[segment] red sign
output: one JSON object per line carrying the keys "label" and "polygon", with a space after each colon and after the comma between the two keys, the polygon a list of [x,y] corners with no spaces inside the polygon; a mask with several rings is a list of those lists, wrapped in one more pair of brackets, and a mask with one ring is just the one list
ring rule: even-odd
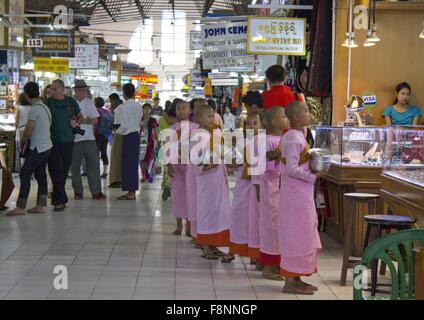
{"label": "red sign", "polygon": [[144,84],[157,84],[158,82],[158,77],[157,75],[143,74],[144,75],[137,76],[133,76],[132,75],[131,80],[135,80],[139,81]]}

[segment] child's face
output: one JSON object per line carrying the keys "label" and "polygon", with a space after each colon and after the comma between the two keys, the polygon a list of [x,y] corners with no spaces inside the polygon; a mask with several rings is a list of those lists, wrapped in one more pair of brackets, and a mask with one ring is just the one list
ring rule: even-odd
{"label": "child's face", "polygon": [[299,125],[304,127],[309,125],[310,121],[310,116],[309,109],[306,104],[302,104],[302,105],[299,110],[299,111],[296,116]]}
{"label": "child's face", "polygon": [[260,116],[255,114],[255,115],[248,116],[246,120],[246,129],[252,129],[254,130],[254,134],[257,135],[260,128],[261,130],[262,128],[262,124],[260,120]]}
{"label": "child's face", "polygon": [[285,130],[289,129],[289,127],[290,123],[288,118],[287,118],[285,113],[284,108],[279,108],[279,110],[276,117],[273,121],[273,125],[277,128],[283,132]]}
{"label": "child's face", "polygon": [[197,118],[197,122],[198,121],[200,127],[206,129],[212,129],[214,125],[214,112],[211,108],[209,111],[209,109],[205,111]]}
{"label": "child's face", "polygon": [[183,102],[185,103],[179,103],[176,107],[176,114],[179,121],[187,120],[189,117],[190,112],[190,108],[188,104],[188,103]]}
{"label": "child's face", "polygon": [[143,108],[143,113],[145,117],[148,116],[150,116],[152,111],[152,109],[150,107],[146,106]]}

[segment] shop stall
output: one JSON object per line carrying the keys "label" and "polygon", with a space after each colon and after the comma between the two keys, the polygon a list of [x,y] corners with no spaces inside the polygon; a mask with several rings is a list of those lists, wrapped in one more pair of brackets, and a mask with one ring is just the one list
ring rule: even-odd
{"label": "shop stall", "polygon": [[[343,194],[353,192],[378,193],[381,186],[381,173],[382,149],[381,144],[384,137],[384,129],[377,127],[336,127],[318,126],[314,128],[315,134],[315,147],[327,150],[331,153],[332,157],[331,166],[328,172],[324,176],[325,188],[328,193],[328,206],[329,216],[326,222],[326,231],[342,244],[346,231],[348,212],[348,203]],[[359,206],[357,209],[353,238],[354,253],[360,255],[362,248],[366,225],[363,220],[363,216],[369,214],[364,207]],[[382,213],[384,212],[383,200],[379,199],[376,206],[377,212]]]}

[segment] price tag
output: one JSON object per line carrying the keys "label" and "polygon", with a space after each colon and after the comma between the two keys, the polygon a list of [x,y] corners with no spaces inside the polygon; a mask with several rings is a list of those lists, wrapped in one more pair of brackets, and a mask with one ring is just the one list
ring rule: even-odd
{"label": "price tag", "polygon": [[27,39],[27,43],[26,46],[29,47],[35,47],[39,48],[43,47],[43,40],[41,39]]}

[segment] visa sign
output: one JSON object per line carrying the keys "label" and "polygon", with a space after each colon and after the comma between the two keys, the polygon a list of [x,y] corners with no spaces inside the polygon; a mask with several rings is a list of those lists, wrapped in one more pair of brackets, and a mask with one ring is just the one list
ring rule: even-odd
{"label": "visa sign", "polygon": [[377,102],[376,97],[375,95],[365,95],[363,96],[362,96],[364,103],[364,105],[370,107],[375,106]]}

